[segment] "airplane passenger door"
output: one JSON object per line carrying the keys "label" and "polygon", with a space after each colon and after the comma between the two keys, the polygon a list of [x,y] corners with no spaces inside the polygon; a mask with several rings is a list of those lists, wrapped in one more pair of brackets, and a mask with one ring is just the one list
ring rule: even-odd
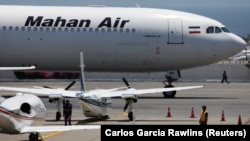
{"label": "airplane passenger door", "polygon": [[168,44],[181,44],[185,43],[183,41],[183,32],[182,19],[176,18],[171,18],[173,19],[168,19]]}

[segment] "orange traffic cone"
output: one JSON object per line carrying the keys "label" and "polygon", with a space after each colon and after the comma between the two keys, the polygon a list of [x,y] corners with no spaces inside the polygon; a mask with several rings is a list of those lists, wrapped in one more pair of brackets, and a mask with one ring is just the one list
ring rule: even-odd
{"label": "orange traffic cone", "polygon": [[225,121],[224,110],[222,110],[222,114],[221,121]]}
{"label": "orange traffic cone", "polygon": [[191,114],[190,118],[197,118],[195,116],[193,106],[192,108]]}
{"label": "orange traffic cone", "polygon": [[173,117],[171,115],[170,108],[171,107],[168,107],[167,116],[168,117]]}
{"label": "orange traffic cone", "polygon": [[238,121],[238,125],[242,125],[241,115],[239,115]]}

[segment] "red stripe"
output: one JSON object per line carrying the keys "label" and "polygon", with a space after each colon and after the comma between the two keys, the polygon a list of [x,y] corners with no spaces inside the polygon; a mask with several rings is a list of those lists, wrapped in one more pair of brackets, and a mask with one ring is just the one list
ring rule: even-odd
{"label": "red stripe", "polygon": [[0,109],[0,112],[7,115],[12,116],[15,118],[17,118],[27,120],[34,120],[34,118],[30,117],[26,117],[19,115],[15,114],[17,113],[12,113],[3,109]]}
{"label": "red stripe", "polygon": [[202,32],[198,31],[189,31],[189,34],[200,34]]}

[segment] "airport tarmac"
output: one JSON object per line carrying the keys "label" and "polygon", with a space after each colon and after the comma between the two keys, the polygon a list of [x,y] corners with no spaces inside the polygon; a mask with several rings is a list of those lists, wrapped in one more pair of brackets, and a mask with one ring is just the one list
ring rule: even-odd
{"label": "airport tarmac", "polygon": [[[250,125],[250,83],[244,82],[232,82],[228,84],[222,84],[218,81],[213,81],[211,82],[183,82],[173,83],[176,87],[181,86],[191,86],[202,85],[205,87],[196,89],[178,91],[175,98],[165,99],[161,93],[149,94],[143,96],[139,96],[138,101],[134,106],[135,120],[133,121],[128,121],[127,115],[123,111],[125,101],[119,98],[112,98],[112,105],[113,108],[110,112],[110,118],[106,120],[97,120],[86,118],[82,113],[77,99],[70,99],[71,103],[73,103],[73,114],[72,118],[73,124],[92,124],[105,125],[105,124],[132,125],[198,125],[199,115],[202,109],[201,106],[206,104],[209,115],[208,125],[237,125],[240,117],[243,125]],[[78,141],[100,141],[101,139],[100,130],[78,130],[80,131],[57,132],[42,134],[45,138],[46,141],[58,141],[56,140],[65,141],[71,140]],[[71,81],[53,81],[49,82],[45,81],[23,81],[21,82],[0,82],[1,86],[31,87],[36,86],[49,86],[53,88],[65,88]],[[64,121],[55,121],[56,104],[52,103],[48,103],[48,98],[42,98],[47,108],[47,119],[44,125],[60,125],[64,126]],[[107,82],[86,82],[86,88],[89,90],[99,88],[111,88],[124,86],[122,81],[111,81]],[[131,86],[137,89],[152,88],[159,88],[164,87],[162,83],[157,81],[149,82],[131,81],[133,82],[129,82]],[[17,141],[23,141],[28,139],[28,134],[16,135],[8,135],[0,132],[0,140]],[[69,90],[80,90],[80,85],[78,82]],[[12,92],[0,91],[0,94],[4,96],[15,94]]]}

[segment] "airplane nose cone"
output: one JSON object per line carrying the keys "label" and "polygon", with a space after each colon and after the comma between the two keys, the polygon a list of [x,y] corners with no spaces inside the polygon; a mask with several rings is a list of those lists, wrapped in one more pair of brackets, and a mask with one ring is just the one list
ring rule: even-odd
{"label": "airplane nose cone", "polygon": [[234,34],[231,34],[231,38],[233,39],[232,42],[233,40],[232,46],[233,44],[234,48],[240,51],[246,48],[246,42],[240,37]]}

